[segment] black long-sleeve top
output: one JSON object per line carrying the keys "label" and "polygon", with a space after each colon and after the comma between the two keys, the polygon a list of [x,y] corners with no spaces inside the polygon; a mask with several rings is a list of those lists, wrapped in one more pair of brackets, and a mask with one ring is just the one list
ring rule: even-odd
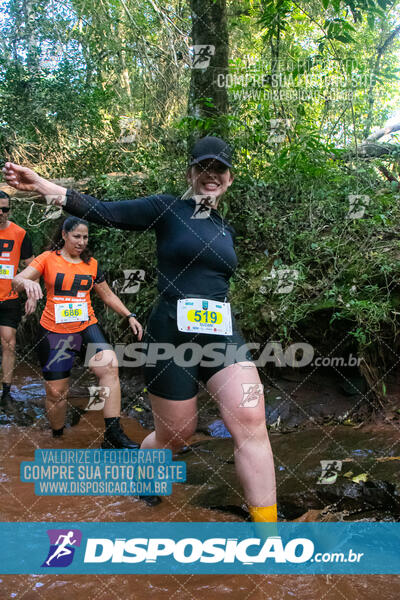
{"label": "black long-sleeve top", "polygon": [[210,217],[203,219],[191,218],[197,205],[193,199],[185,200],[166,194],[162,194],[131,200],[112,202],[102,202],[88,195],[81,194],[73,190],[68,190],[65,208],[69,213],[104,226],[144,232],[151,229],[155,230],[157,242],[158,272],[158,290],[162,295],[176,298],[194,295],[206,298],[222,300],[227,296],[229,281],[237,265],[237,259],[234,247],[235,230],[225,222],[216,210],[212,209]]}

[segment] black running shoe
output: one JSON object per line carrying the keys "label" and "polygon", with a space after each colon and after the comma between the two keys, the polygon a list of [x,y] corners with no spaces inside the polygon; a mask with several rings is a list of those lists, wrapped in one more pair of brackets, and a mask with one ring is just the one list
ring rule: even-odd
{"label": "black running shoe", "polygon": [[3,393],[0,399],[0,406],[7,406],[9,402],[13,402],[14,401],[11,395],[10,391],[9,391],[4,394],[5,393]]}
{"label": "black running shoe", "polygon": [[136,449],[140,448],[140,444],[133,441],[125,434],[118,420],[110,426],[106,430],[104,434],[104,439],[101,445],[101,449]]}
{"label": "black running shoe", "polygon": [[6,413],[12,415],[19,415],[23,412],[24,408],[24,403],[22,402],[16,401],[13,397],[10,392],[9,392],[1,397],[0,402],[0,408]]}
{"label": "black running shoe", "polygon": [[161,497],[160,496],[152,495],[142,495],[138,497],[140,498],[139,499],[143,501],[149,506],[153,507],[159,505],[162,501]]}

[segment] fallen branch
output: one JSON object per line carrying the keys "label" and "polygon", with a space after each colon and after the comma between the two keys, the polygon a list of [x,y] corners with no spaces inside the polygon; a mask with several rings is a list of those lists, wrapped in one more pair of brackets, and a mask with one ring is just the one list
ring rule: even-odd
{"label": "fallen branch", "polygon": [[393,133],[400,130],[400,123],[398,123],[380,129],[369,136],[368,137],[364,143],[375,141],[386,135]]}

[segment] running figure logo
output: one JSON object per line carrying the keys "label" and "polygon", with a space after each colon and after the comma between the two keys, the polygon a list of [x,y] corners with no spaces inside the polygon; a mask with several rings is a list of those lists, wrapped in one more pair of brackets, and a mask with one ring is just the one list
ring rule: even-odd
{"label": "running figure logo", "polygon": [[48,370],[52,364],[59,361],[70,359],[71,355],[69,351],[73,350],[73,345],[74,337],[73,333],[66,338],[62,338],[56,343],[55,349],[57,352],[47,364]]}
{"label": "running figure logo", "polygon": [[[283,294],[286,293],[290,293],[293,289],[296,282],[299,278],[299,271],[295,269],[285,268],[276,270],[272,267],[270,275],[262,277],[262,281],[266,282],[269,280],[273,280],[276,282],[276,286],[275,293]],[[266,294],[268,290],[266,286],[261,286],[258,291],[262,294]]]}
{"label": "running figure logo", "polygon": [[271,142],[275,144],[279,144],[284,142],[287,137],[287,133],[290,127],[290,119],[270,119],[270,133],[267,142]]}
{"label": "running figure logo", "polygon": [[110,388],[106,386],[89,386],[88,390],[89,392],[89,401],[85,409],[86,411],[95,410],[102,410],[104,407],[106,399],[108,399],[110,395]]}
{"label": "running figure logo", "polygon": [[70,335],[63,334],[51,333],[48,337],[50,344],[50,349],[48,361],[44,368],[45,371],[49,371],[51,366],[55,363],[57,367],[61,361],[63,367],[58,369],[61,371],[66,371],[73,367],[72,366],[74,361],[75,352],[79,352],[82,341],[80,334],[68,334]]}
{"label": "running figure logo", "polygon": [[80,546],[82,537],[81,531],[73,529],[69,530],[52,529],[47,531],[49,537],[50,545],[49,551],[47,557],[41,567],[66,567],[71,564],[75,553],[75,548]]}
{"label": "running figure logo", "polygon": [[140,269],[135,270],[123,270],[124,276],[124,282],[125,283],[121,284],[118,279],[113,282],[112,287],[118,292],[124,294],[134,294],[138,292],[140,288],[141,283],[145,282],[145,271]]}
{"label": "running figure logo", "polygon": [[346,218],[354,220],[357,219],[361,219],[364,215],[366,208],[370,202],[370,197],[367,195],[357,195],[351,194],[348,196],[349,200],[349,210]]}
{"label": "running figure logo", "polygon": [[317,484],[323,484],[327,485],[332,484],[336,482],[338,476],[342,469],[342,461],[338,460],[320,460],[321,467],[322,471]]}
{"label": "running figure logo", "polygon": [[243,383],[242,386],[243,392],[243,396],[240,404],[238,405],[241,407],[248,407],[252,408],[257,406],[263,394],[263,390],[264,386],[262,384],[254,383],[255,384]]}
{"label": "running figure logo", "polygon": [[195,201],[195,208],[191,219],[202,219],[209,218],[211,213],[211,209],[215,208],[216,202],[216,197],[199,195],[194,195],[193,198]]}
{"label": "running figure logo", "polygon": [[210,64],[211,57],[215,55],[215,45],[193,45],[192,48],[192,68],[199,69],[206,69]]}

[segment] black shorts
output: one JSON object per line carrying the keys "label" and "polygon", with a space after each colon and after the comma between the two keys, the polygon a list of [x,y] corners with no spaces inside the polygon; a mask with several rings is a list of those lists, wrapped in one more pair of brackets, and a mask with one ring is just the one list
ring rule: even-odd
{"label": "black shorts", "polygon": [[0,326],[8,326],[17,329],[22,317],[20,298],[14,298],[13,299],[5,300],[0,302]]}
{"label": "black shorts", "polygon": [[57,333],[49,331],[40,325],[38,334],[39,340],[37,347],[38,358],[41,366],[44,379],[50,381],[59,380],[69,377],[77,354],[84,360],[86,365],[91,357],[103,350],[109,349],[113,350],[113,348],[108,342],[103,331],[97,323],[89,326],[82,331],[75,333]]}
{"label": "black shorts", "polygon": [[[171,400],[184,400],[194,397],[198,392],[200,379],[205,383],[217,372],[234,363],[245,361],[254,361],[236,325],[235,320],[232,314],[232,336],[180,332],[177,327],[176,306],[176,300],[161,299],[150,314],[144,339],[144,343],[172,344],[175,348],[173,358],[157,359],[155,364],[151,364],[149,347],[147,347],[147,359],[144,369],[146,387],[150,393]],[[197,344],[195,352],[188,348],[184,351],[184,344]],[[211,354],[210,344],[219,344]]]}

